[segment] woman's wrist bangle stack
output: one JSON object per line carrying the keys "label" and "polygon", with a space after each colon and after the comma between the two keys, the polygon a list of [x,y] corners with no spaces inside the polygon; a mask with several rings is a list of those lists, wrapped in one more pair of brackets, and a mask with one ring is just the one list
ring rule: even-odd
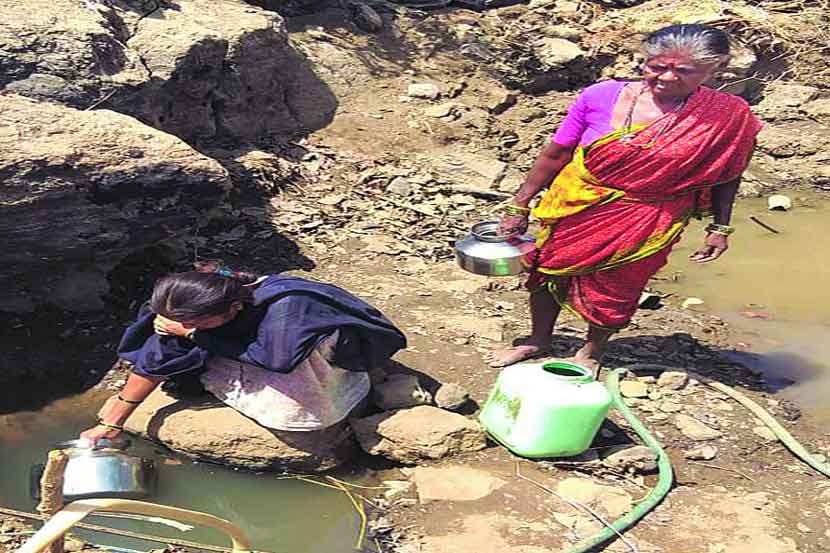
{"label": "woman's wrist bangle stack", "polygon": [[107,423],[106,423],[102,420],[99,419],[97,424],[106,428],[114,430],[123,431],[124,427],[120,425],[115,425]]}
{"label": "woman's wrist bangle stack", "polygon": [[527,215],[531,212],[530,208],[524,207],[513,204],[509,204],[504,206],[504,210],[507,214],[512,215]]}
{"label": "woman's wrist bangle stack", "polygon": [[735,231],[734,227],[727,225],[723,225],[711,223],[705,227],[705,231],[709,233],[717,234],[725,236],[729,236],[731,234]]}
{"label": "woman's wrist bangle stack", "polygon": [[117,396],[117,400],[132,405],[137,405],[143,402],[141,401],[143,400],[130,400],[125,398],[119,393]]}

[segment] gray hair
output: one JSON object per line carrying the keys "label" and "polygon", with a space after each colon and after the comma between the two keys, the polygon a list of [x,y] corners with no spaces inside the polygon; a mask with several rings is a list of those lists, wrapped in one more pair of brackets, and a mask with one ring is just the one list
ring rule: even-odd
{"label": "gray hair", "polygon": [[643,41],[642,48],[646,59],[681,50],[688,51],[693,61],[697,64],[708,64],[722,61],[730,56],[730,40],[727,34],[719,29],[701,24],[679,24],[662,28],[649,34]]}

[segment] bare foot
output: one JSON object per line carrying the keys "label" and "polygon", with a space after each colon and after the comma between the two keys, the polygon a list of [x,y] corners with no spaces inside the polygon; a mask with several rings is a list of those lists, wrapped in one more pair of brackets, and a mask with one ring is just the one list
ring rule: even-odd
{"label": "bare foot", "polygon": [[577,365],[585,368],[591,371],[594,378],[598,379],[601,367],[601,361],[590,357],[582,356],[577,353],[570,361]]}
{"label": "bare foot", "polygon": [[493,352],[486,355],[486,359],[490,367],[503,367],[517,363],[531,358],[543,352],[542,347],[530,344],[525,344]]}

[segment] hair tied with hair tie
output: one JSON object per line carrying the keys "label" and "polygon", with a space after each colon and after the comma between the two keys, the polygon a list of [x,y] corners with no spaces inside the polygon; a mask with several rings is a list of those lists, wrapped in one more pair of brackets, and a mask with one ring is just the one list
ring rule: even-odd
{"label": "hair tied with hair tie", "polygon": [[227,278],[231,278],[234,276],[234,272],[231,269],[224,267],[219,266],[215,271],[215,274]]}

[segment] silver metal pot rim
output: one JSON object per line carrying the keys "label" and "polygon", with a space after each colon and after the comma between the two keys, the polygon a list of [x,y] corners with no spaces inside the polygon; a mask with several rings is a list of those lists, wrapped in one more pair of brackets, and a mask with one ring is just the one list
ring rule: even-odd
{"label": "silver metal pot rim", "polygon": [[501,235],[497,234],[498,228],[500,222],[496,220],[489,220],[485,221],[482,221],[473,225],[470,232],[478,241],[494,243],[507,242],[519,236],[519,233],[513,233],[506,235]]}
{"label": "silver metal pot rim", "polygon": [[87,450],[114,449],[123,450],[128,448],[131,444],[130,440],[123,438],[114,438],[112,439],[99,439],[93,445],[90,441],[83,439],[78,439],[59,442],[53,445],[53,449],[82,449]]}

